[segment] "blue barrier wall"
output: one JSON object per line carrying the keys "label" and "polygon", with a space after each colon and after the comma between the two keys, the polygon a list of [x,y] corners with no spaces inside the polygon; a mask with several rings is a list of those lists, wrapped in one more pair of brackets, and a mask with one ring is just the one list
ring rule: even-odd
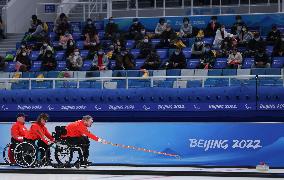
{"label": "blue barrier wall", "polygon": [[[260,30],[263,35],[267,35],[266,34],[273,24],[282,25],[284,24],[284,17],[283,13],[278,13],[276,14],[260,14],[246,15],[242,15],[242,17],[245,23],[250,27],[260,27]],[[193,26],[197,28],[205,28],[210,20],[211,16],[188,16],[190,19]],[[159,18],[139,18],[140,21],[145,27],[148,31],[154,31],[155,27],[159,20]],[[227,27],[231,27],[235,21],[235,15],[222,15],[218,16],[218,22],[225,25]],[[132,22],[132,18],[118,18],[114,21],[119,24],[119,29],[124,31],[128,30],[128,29]],[[182,23],[183,17],[166,17],[167,20],[172,26],[175,30],[179,30]],[[107,20],[105,20],[105,25],[107,22]]]}
{"label": "blue barrier wall", "polygon": [[107,122],[123,122],[127,121],[131,122],[140,121],[150,122],[157,121],[222,121],[241,121],[248,122],[272,121],[283,122],[284,110],[284,92],[282,87],[273,87],[273,92],[270,87],[251,87],[242,86],[240,87],[202,88],[176,89],[172,88],[151,88],[104,90],[90,89],[66,89],[44,90],[35,90],[1,91],[0,96],[0,120],[5,122],[14,121],[15,114],[18,112],[25,112],[30,116],[28,120],[34,120],[39,113],[44,112],[48,112],[51,116],[53,122],[71,121],[84,115],[89,114],[97,117],[96,121]]}
{"label": "blue barrier wall", "polygon": [[[120,164],[130,164],[149,165],[157,164],[176,165],[231,166],[255,166],[261,162],[265,162],[271,167],[284,167],[284,124],[246,123],[95,123],[90,130],[99,136],[111,142],[139,147],[174,154],[178,154],[180,158],[169,157],[155,154],[114,147],[109,145],[105,145],[91,141],[90,160],[95,163]],[[1,133],[0,144],[1,151],[5,144],[9,143],[10,139],[8,135],[11,124],[1,124],[0,129]],[[64,123],[54,123],[48,122],[48,129],[53,132],[56,125],[64,125]],[[0,162],[3,162],[2,156],[0,156]]]}

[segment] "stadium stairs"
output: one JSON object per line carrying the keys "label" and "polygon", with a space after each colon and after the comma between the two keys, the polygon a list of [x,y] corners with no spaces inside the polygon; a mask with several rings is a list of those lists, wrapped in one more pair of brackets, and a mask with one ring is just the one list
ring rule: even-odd
{"label": "stadium stairs", "polygon": [[0,41],[0,54],[1,56],[5,56],[7,54],[5,53],[16,49],[16,44],[17,42],[21,42],[22,38],[23,38],[24,34],[6,34],[7,38]]}

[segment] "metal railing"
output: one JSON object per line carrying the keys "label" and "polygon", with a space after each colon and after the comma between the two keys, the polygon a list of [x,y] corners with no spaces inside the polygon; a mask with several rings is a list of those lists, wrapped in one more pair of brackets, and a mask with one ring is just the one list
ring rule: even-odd
{"label": "metal railing", "polygon": [[[155,85],[155,82],[176,81],[176,82],[187,81],[201,81],[201,87],[206,87],[205,84],[207,80],[212,79],[227,79],[228,83],[221,87],[228,87],[232,86],[232,79],[241,80],[249,80],[254,81],[256,86],[258,86],[258,84],[261,80],[261,78],[277,78],[281,80],[281,86],[284,86],[283,75],[239,75],[237,76],[160,76],[138,77],[101,77],[79,78],[0,78],[0,85],[3,84],[2,89],[11,89],[11,84],[15,83],[19,83],[20,81],[24,81],[28,82],[28,89],[33,89],[32,82],[52,82],[51,89],[56,89],[56,82],[63,82],[68,84],[65,86],[59,88],[80,88],[80,82],[95,82],[101,84],[101,89],[109,89],[105,85],[106,82],[117,82],[117,80],[125,80],[125,88],[127,89],[131,88],[129,80],[142,80],[150,82],[150,86],[146,86],[151,88],[156,87],[161,87]],[[76,82],[76,86],[69,87],[71,86],[67,85],[71,82]],[[187,87],[182,87],[176,86],[175,88],[185,88]],[[170,78],[172,80],[166,80]],[[116,89],[116,87],[111,89]]]}

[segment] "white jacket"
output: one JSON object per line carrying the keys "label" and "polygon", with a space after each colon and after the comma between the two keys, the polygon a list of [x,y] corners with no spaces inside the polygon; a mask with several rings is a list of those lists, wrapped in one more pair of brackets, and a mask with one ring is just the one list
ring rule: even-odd
{"label": "white jacket", "polygon": [[237,52],[235,56],[233,53],[230,54],[228,58],[228,62],[232,61],[236,61],[240,62],[241,65],[242,62],[242,58],[243,60],[241,53],[239,52]]}
{"label": "white jacket", "polygon": [[[213,46],[219,46],[220,47],[223,40],[224,40],[221,34],[221,30],[219,28],[216,32],[215,39],[214,38]],[[229,33],[225,30],[224,33],[224,38],[229,37],[233,37],[233,34]]]}

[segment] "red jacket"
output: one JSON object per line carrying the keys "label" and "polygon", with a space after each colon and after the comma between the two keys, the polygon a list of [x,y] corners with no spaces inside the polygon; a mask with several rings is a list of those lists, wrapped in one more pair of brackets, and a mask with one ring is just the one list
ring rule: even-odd
{"label": "red jacket", "polygon": [[54,139],[51,134],[50,134],[48,130],[44,125],[37,123],[33,123],[30,129],[26,135],[25,138],[31,140],[41,140],[47,144],[48,144],[49,141],[54,141]]}
{"label": "red jacket", "polygon": [[19,122],[17,122],[13,124],[11,128],[11,137],[17,141],[18,141],[22,142],[24,137],[26,136],[26,134],[28,131],[24,124]]}
{"label": "red jacket", "polygon": [[66,127],[67,133],[64,137],[79,137],[86,136],[96,141],[100,140],[98,139],[100,138],[90,132],[89,131],[82,120],[78,120],[78,121],[73,122],[67,125]]}

